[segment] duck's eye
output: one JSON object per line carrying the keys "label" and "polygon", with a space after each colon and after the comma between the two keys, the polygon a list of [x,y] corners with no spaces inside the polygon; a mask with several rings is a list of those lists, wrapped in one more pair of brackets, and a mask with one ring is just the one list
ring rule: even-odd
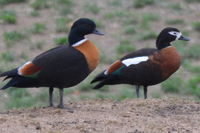
{"label": "duck's eye", "polygon": [[176,38],[176,40],[180,38],[182,34],[183,33],[175,31],[172,31],[168,32],[169,34],[175,36]]}
{"label": "duck's eye", "polygon": [[169,35],[177,36],[178,34],[179,33],[175,31],[171,31],[167,33],[171,34]]}

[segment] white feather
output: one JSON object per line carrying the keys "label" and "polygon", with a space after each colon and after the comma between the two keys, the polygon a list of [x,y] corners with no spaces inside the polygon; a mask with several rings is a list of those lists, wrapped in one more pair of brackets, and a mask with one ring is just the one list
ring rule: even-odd
{"label": "white feather", "polygon": [[127,67],[131,65],[135,65],[148,60],[150,58],[147,56],[140,56],[142,57],[129,58],[122,61],[123,64],[127,66]]}
{"label": "white feather", "polygon": [[72,45],[74,47],[78,46],[87,41],[89,39],[86,38],[84,39],[83,39],[79,41]]}
{"label": "white feather", "polygon": [[104,75],[107,75],[108,73],[108,69],[104,71]]}

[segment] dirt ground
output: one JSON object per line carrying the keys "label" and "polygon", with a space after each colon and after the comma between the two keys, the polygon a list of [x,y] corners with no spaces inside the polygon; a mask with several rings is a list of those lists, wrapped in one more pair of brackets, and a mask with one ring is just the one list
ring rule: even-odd
{"label": "dirt ground", "polygon": [[162,99],[148,99],[150,100],[137,99],[127,100],[120,102],[105,100],[96,100],[82,101],[68,104],[74,109],[74,113],[71,113],[66,110],[48,107],[44,108],[37,108],[20,110],[16,110],[5,112],[0,112],[0,133],[29,133],[27,132],[35,133],[162,133],[198,133],[200,130],[200,102],[192,101],[187,99],[179,98],[166,98]]}

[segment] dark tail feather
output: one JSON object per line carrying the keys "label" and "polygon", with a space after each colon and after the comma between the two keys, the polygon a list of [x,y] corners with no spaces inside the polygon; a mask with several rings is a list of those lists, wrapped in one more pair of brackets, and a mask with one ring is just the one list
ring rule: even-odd
{"label": "dark tail feather", "polygon": [[4,81],[12,77],[13,76],[7,76],[2,80]]}
{"label": "dark tail feather", "polygon": [[2,80],[4,81],[10,78],[18,76],[17,71],[17,69],[13,69],[13,70],[5,72],[0,74],[0,77],[6,77]]}
{"label": "dark tail feather", "polygon": [[92,88],[95,89],[99,89],[105,85],[104,81],[102,81],[99,83],[94,87]]}
{"label": "dark tail feather", "polygon": [[[17,69],[13,69],[13,70],[5,72],[0,74],[0,77],[6,77],[2,80],[4,81],[8,79],[9,78],[16,77],[17,75]],[[10,80],[6,85],[1,88],[0,89],[1,90],[3,90],[13,86],[17,84],[18,82],[19,81],[14,78]]]}
{"label": "dark tail feather", "polygon": [[92,83],[100,81],[99,82],[95,87],[92,88],[94,89],[98,89],[104,86],[104,85],[117,84],[119,81],[119,76],[118,75],[114,75],[110,74],[106,75],[103,73],[106,71],[103,71],[103,72],[96,76],[91,82]]}
{"label": "dark tail feather", "polygon": [[7,76],[7,78],[5,79],[15,76],[19,75],[17,73],[17,69],[13,69],[13,70],[5,72],[0,74],[0,78],[1,77]]}
{"label": "dark tail feather", "polygon": [[105,78],[108,76],[104,74],[104,70],[103,72],[96,76],[91,82],[91,84],[97,82],[97,81],[101,81],[105,79]]}
{"label": "dark tail feather", "polygon": [[17,84],[19,82],[17,80],[13,79],[11,79],[6,85],[1,88],[0,89],[0,90],[4,90]]}
{"label": "dark tail feather", "polygon": [[105,85],[110,85],[119,84],[120,82],[120,77],[117,75],[106,75],[106,77],[99,82],[93,89],[98,89],[104,86]]}

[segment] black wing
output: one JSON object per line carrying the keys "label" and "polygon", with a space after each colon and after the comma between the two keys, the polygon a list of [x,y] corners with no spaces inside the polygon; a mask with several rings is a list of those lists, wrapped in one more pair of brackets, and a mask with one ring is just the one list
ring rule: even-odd
{"label": "black wing", "polygon": [[147,56],[151,55],[156,52],[158,51],[158,49],[152,48],[143,48],[145,49],[141,49],[137,51],[135,51],[126,55],[120,59],[123,60],[128,58],[132,58],[142,56]]}
{"label": "black wing", "polygon": [[44,53],[43,53],[35,58],[32,62],[36,65],[42,68],[42,69],[38,76],[40,83],[44,85],[44,86],[52,84],[52,86],[60,85],[66,87],[74,85],[78,83],[84,79],[89,73],[88,65],[86,60],[83,54],[74,48],[69,46],[60,46]]}

